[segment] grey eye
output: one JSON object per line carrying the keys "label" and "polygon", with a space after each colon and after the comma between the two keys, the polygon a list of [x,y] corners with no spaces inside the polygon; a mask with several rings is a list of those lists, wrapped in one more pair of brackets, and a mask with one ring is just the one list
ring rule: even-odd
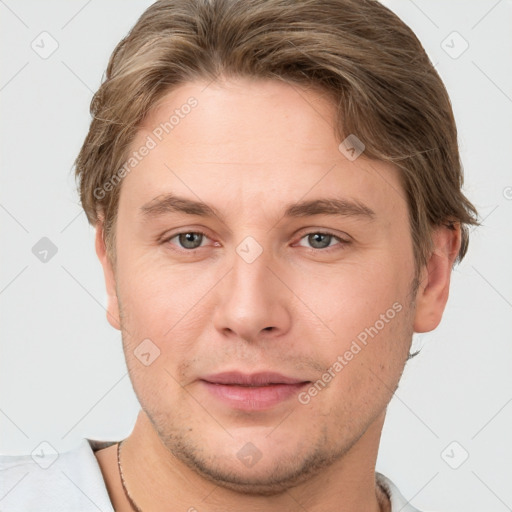
{"label": "grey eye", "polygon": [[188,249],[194,249],[200,247],[204,236],[202,233],[196,232],[188,232],[184,233],[181,233],[172,237],[169,241],[174,238],[178,238],[180,244],[183,248]]}
{"label": "grey eye", "polygon": [[307,238],[308,243],[315,249],[321,249],[326,248],[330,246],[332,240],[338,238],[333,235],[326,233],[316,232],[318,233],[311,233],[302,238]]}

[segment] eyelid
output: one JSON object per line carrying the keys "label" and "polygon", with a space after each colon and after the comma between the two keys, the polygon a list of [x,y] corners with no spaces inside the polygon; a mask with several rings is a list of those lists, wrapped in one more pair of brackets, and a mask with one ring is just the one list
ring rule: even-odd
{"label": "eyelid", "polygon": [[352,237],[346,233],[342,232],[336,232],[327,228],[313,227],[307,227],[309,228],[304,228],[297,233],[300,239],[310,234],[321,234],[330,235],[343,241],[348,242],[352,241]]}
{"label": "eyelid", "polygon": [[349,235],[345,234],[347,239],[327,229],[319,228],[308,228],[308,231],[299,234],[297,242],[294,243],[294,245],[299,243],[302,239],[312,234],[319,234],[331,236],[338,240],[338,244],[320,249],[309,247],[300,246],[309,251],[317,253],[327,253],[334,250],[341,250],[348,244],[352,243],[352,239]]}
{"label": "eyelid", "polygon": [[[315,234],[319,234],[331,236],[337,240],[341,246],[336,245],[327,247],[320,249],[309,247],[300,246],[309,251],[326,253],[334,250],[341,249],[352,242],[352,238],[348,234],[344,233],[347,239],[342,236],[324,228],[313,228],[309,227],[302,230],[299,233],[297,241],[292,245],[296,244],[309,235]],[[190,233],[199,234],[211,240],[213,239],[201,228],[194,228],[190,229],[185,229],[163,236],[160,243],[169,243],[170,240],[180,235]],[[202,248],[207,247],[202,245],[194,249],[189,249],[181,248],[174,244],[169,244],[174,246],[177,251],[184,253],[190,253],[192,254]]]}
{"label": "eyelid", "polygon": [[[213,239],[203,230],[198,228],[188,229],[178,231],[174,233],[164,235],[161,239],[161,243],[165,244],[170,242],[170,240],[180,235],[185,234],[191,233],[195,234],[199,234],[211,240]],[[198,249],[204,247],[202,246],[195,249],[184,249],[176,246],[178,250],[186,252],[193,252]],[[175,245],[174,243],[170,245]]]}

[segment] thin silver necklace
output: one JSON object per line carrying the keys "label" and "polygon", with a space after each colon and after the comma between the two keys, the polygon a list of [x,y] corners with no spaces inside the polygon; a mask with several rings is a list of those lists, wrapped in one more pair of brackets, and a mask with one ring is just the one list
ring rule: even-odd
{"label": "thin silver necklace", "polygon": [[[119,471],[120,476],[122,485],[125,495],[129,502],[132,508],[136,512],[143,512],[141,508],[137,505],[131,496],[126,486],[123,475],[121,466],[120,455],[121,449],[121,445],[124,441],[119,442],[117,448],[117,459]],[[382,493],[386,498],[387,503],[383,504],[384,510],[387,510],[387,506],[389,503],[390,498],[386,491],[378,484],[378,486]]]}
{"label": "thin silver necklace", "polygon": [[120,455],[121,449],[121,445],[124,441],[124,440],[118,443],[117,452],[117,459],[119,471],[120,476],[122,485],[125,495],[129,502],[132,508],[135,512],[144,512],[137,505],[131,496],[127,489],[124,479],[121,466]]}

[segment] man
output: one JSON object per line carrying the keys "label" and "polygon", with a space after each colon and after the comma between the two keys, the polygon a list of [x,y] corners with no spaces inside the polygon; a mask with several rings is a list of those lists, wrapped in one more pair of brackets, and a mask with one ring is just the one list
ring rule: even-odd
{"label": "man", "polygon": [[41,482],[41,492],[18,497],[17,510],[52,510],[181,511],[415,511],[391,480],[374,470],[387,407],[409,357],[412,334],[431,331],[440,323],[448,296],[451,270],[468,249],[468,225],[476,224],[476,210],[463,194],[455,124],[446,90],[414,34],[392,13],[374,0],[161,0],[150,7],[115,50],[109,62],[106,79],[92,101],[92,124],[76,162],[81,200],[90,222],[96,227],[96,250],[104,271],[108,299],[108,322],[121,331],[127,366],[141,409],[131,435],[120,442],[84,441],[77,450],[62,455],[60,469],[88,499],[54,482],[63,476],[50,467]]}

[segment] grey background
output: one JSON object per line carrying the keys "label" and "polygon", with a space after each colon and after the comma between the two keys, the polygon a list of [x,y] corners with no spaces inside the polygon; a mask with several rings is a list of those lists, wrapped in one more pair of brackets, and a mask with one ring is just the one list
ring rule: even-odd
{"label": "grey background", "polygon": [[[1,260],[0,268],[0,454],[30,453],[45,440],[59,452],[72,448],[83,437],[117,440],[130,434],[139,407],[127,374],[119,334],[105,320],[106,297],[101,269],[94,252],[94,234],[79,206],[71,166],[89,126],[89,103],[102,78],[110,53],[151,1],[0,1],[1,72],[0,77],[1,182],[0,197]],[[499,512],[512,509],[511,464],[512,388],[512,313],[512,175],[511,171],[512,119],[512,1],[391,0],[384,2],[416,32],[446,84],[453,103],[465,171],[465,191],[479,210],[485,225],[471,233],[469,254],[453,273],[450,297],[441,325],[431,333],[415,336],[413,350],[423,346],[421,354],[409,363],[389,408],[376,468],[392,479],[411,503],[422,510],[480,511]],[[36,257],[43,237],[47,237],[58,251],[46,254],[46,263]],[[44,55],[58,44],[53,54]]]}

